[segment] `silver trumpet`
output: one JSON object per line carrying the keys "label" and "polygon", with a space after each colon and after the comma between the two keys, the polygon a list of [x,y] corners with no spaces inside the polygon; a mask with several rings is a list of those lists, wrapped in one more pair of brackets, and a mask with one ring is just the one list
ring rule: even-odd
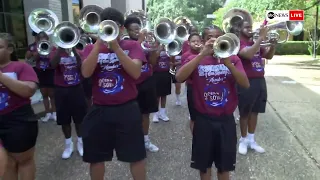
{"label": "silver trumpet", "polygon": [[41,55],[45,56],[49,55],[51,51],[53,46],[51,45],[50,41],[46,40],[40,40],[37,44],[37,52]]}
{"label": "silver trumpet", "polygon": [[30,27],[34,32],[38,33],[43,31],[48,35],[52,35],[55,28],[58,24],[59,22],[58,18],[56,14],[50,10],[42,8],[38,8],[33,10],[28,17],[28,23]]}
{"label": "silver trumpet", "polygon": [[[275,43],[281,44],[279,43],[285,43],[289,38],[290,34],[294,36],[296,36],[300,34],[303,30],[303,22],[301,21],[282,21],[284,22],[280,22],[267,25],[267,26],[269,29],[268,34],[267,32],[266,40],[265,40],[259,45],[264,46],[269,46]],[[259,29],[256,30],[252,32],[253,37],[252,37],[254,42],[255,41],[259,38]]]}
{"label": "silver trumpet", "polygon": [[111,20],[103,20],[99,25],[98,35],[102,41],[103,40],[105,42],[110,42],[118,38],[120,31],[119,33],[119,28],[118,24]]}
{"label": "silver trumpet", "polygon": [[169,56],[175,56],[179,55],[182,50],[182,45],[181,41],[180,41],[176,39],[174,40],[170,43],[165,46],[165,50]]}
{"label": "silver trumpet", "polygon": [[78,43],[75,47],[76,47],[76,49],[81,51],[84,50],[87,45],[92,44],[88,42],[88,39],[89,37],[85,35],[82,35],[80,38],[80,39]]}
{"label": "silver trumpet", "polygon": [[225,35],[218,37],[215,41],[213,45],[214,55],[220,58],[225,58],[229,57],[233,55],[237,55],[239,51],[240,47],[240,41],[238,37],[235,34],[231,33],[226,33]]}
{"label": "silver trumpet", "polygon": [[99,30],[99,25],[101,21],[100,14],[103,10],[102,8],[96,5],[88,5],[81,9],[80,13],[79,22],[80,26],[85,32],[90,33],[96,34]]}
{"label": "silver trumpet", "polygon": [[154,28],[154,35],[157,40],[161,44],[168,44],[175,40],[176,36],[176,25],[168,18],[160,18],[160,20],[156,24]]}
{"label": "silver trumpet", "polygon": [[52,40],[57,46],[62,48],[65,49],[70,49],[76,46],[78,43],[81,37],[79,28],[75,25],[69,22],[62,22],[56,27],[52,36]]}
{"label": "silver trumpet", "polygon": [[181,16],[176,18],[172,21],[176,24],[176,39],[183,42],[187,40],[188,40],[189,34],[189,29],[192,25],[192,23],[190,19],[184,16]]}

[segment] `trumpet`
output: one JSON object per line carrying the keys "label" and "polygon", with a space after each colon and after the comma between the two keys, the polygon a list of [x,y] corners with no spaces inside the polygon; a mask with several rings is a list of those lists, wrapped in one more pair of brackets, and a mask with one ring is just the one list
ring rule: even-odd
{"label": "trumpet", "polygon": [[79,22],[80,26],[85,32],[90,33],[97,33],[99,29],[99,25],[101,21],[100,17],[100,13],[104,10],[102,8],[96,5],[88,5],[81,9],[80,13]]}
{"label": "trumpet", "polygon": [[170,19],[166,18],[161,18],[155,26],[154,29],[154,34],[155,38],[159,41],[160,44],[168,44],[175,40],[176,36],[176,26]]}
{"label": "trumpet", "polygon": [[38,33],[43,31],[48,35],[52,35],[55,28],[59,22],[58,18],[56,14],[50,10],[42,8],[38,8],[33,10],[28,17],[28,23],[30,27],[34,32]]}
{"label": "trumpet", "polygon": [[220,58],[225,58],[229,57],[233,55],[237,55],[240,49],[240,41],[238,37],[235,34],[231,33],[227,33],[217,38],[213,45],[214,55]]}
{"label": "trumpet", "polygon": [[99,25],[98,35],[100,38],[102,40],[106,42],[110,42],[116,39],[119,35],[119,26],[114,21],[110,20],[103,20]]}
{"label": "trumpet", "polygon": [[[268,34],[267,32],[266,40],[265,40],[259,45],[264,46],[269,46],[275,43],[272,42],[281,43],[285,43],[289,38],[290,34],[295,36],[300,34],[303,30],[303,22],[301,21],[283,21],[281,22],[280,22],[268,25],[267,26],[269,29]],[[253,36],[253,41],[256,41],[259,37],[259,29],[256,30],[252,32],[251,32]]]}
{"label": "trumpet", "polygon": [[165,46],[165,50],[169,56],[175,56],[179,55],[182,50],[182,45],[181,41],[180,41],[176,39],[174,40],[170,43]]}
{"label": "trumpet", "polygon": [[40,40],[37,44],[37,52],[41,55],[45,56],[49,55],[51,51],[53,46],[51,45],[50,41],[46,40]]}
{"label": "trumpet", "polygon": [[192,23],[190,19],[186,17],[182,16],[177,18],[173,21],[176,25],[176,39],[183,42],[187,40],[188,40],[189,34],[189,28]]}
{"label": "trumpet", "polygon": [[69,49],[75,47],[78,43],[80,39],[80,32],[79,28],[75,25],[69,22],[62,22],[56,27],[52,36],[52,40],[57,46],[62,48],[65,49]]}
{"label": "trumpet", "polygon": [[76,47],[76,49],[81,51],[84,50],[87,45],[88,45],[93,43],[90,43],[88,38],[90,38],[88,36],[84,35],[83,34],[80,38],[80,39],[78,43],[75,47]]}

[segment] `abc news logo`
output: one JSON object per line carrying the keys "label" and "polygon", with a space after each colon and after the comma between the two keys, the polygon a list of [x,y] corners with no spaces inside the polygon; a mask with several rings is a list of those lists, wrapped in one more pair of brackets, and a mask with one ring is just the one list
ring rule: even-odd
{"label": "abc news logo", "polygon": [[303,21],[304,19],[304,11],[302,10],[271,10],[266,12],[266,19],[269,20],[289,21]]}

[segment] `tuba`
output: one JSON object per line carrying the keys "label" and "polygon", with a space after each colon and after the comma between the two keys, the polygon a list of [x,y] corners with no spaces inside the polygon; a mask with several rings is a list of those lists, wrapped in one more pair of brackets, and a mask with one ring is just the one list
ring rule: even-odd
{"label": "tuba", "polygon": [[80,39],[80,32],[79,28],[75,25],[69,22],[62,22],[56,27],[52,36],[52,39],[53,43],[60,47],[64,49],[70,49],[76,46],[78,43]]}
{"label": "tuba", "polygon": [[159,41],[160,44],[168,44],[175,40],[176,34],[176,25],[168,18],[160,18],[158,22],[156,24],[154,28],[154,34],[155,38]]}
{"label": "tuba", "polygon": [[42,8],[38,8],[38,9],[33,10],[28,17],[28,23],[30,27],[34,32],[38,33],[43,31],[48,35],[54,34],[53,33],[55,28],[58,24],[59,22],[58,18],[56,14],[50,10]]}
{"label": "tuba", "polygon": [[179,17],[174,19],[173,21],[176,25],[176,39],[183,42],[187,40],[188,40],[189,34],[189,29],[192,24],[191,20],[186,17],[182,16]]}
{"label": "tuba", "polygon": [[120,31],[119,32],[119,27],[117,23],[111,20],[103,20],[99,25],[98,35],[102,41],[103,40],[105,42],[110,42],[116,39],[119,35]]}
{"label": "tuba", "polygon": [[166,52],[168,56],[175,56],[179,55],[182,50],[182,42],[179,40],[176,39],[171,42],[172,43],[166,44],[165,49]]}
{"label": "tuba", "polygon": [[213,45],[214,55],[220,58],[225,58],[229,57],[233,55],[237,55],[240,49],[240,41],[238,37],[235,34],[231,33],[226,33],[226,34],[217,38]]}
{"label": "tuba", "polygon": [[99,25],[101,21],[100,16],[100,15],[103,10],[102,8],[96,5],[88,5],[81,9],[80,13],[79,22],[80,26],[84,31],[88,33],[92,33],[96,34],[97,33],[99,29]]}
{"label": "tuba", "polygon": [[[267,25],[267,26],[269,29],[268,34],[267,32],[266,40],[265,40],[259,45],[264,46],[269,46],[273,44],[275,43],[273,42],[280,43],[284,43],[289,39],[290,35],[290,34],[296,36],[300,34],[303,30],[303,22],[301,21],[283,21],[281,22],[275,23]],[[253,41],[256,41],[259,37],[259,29],[256,30],[252,32],[253,36]]]}
{"label": "tuba", "polygon": [[253,18],[249,12],[244,9],[238,8],[235,8],[231,9],[225,14],[223,18],[223,22],[222,26],[224,31],[227,33],[229,33],[232,27],[233,28],[240,28],[240,26],[242,21],[246,21],[250,23],[251,25],[253,22]]}

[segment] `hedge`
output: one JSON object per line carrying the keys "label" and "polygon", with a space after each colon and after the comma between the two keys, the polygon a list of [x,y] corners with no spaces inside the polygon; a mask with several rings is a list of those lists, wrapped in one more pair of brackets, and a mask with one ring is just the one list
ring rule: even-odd
{"label": "hedge", "polygon": [[[287,41],[287,42],[282,44],[278,44],[276,47],[276,55],[310,55],[309,50],[308,52],[309,44],[312,42],[306,41]],[[320,46],[317,50],[317,55],[320,55]]]}

